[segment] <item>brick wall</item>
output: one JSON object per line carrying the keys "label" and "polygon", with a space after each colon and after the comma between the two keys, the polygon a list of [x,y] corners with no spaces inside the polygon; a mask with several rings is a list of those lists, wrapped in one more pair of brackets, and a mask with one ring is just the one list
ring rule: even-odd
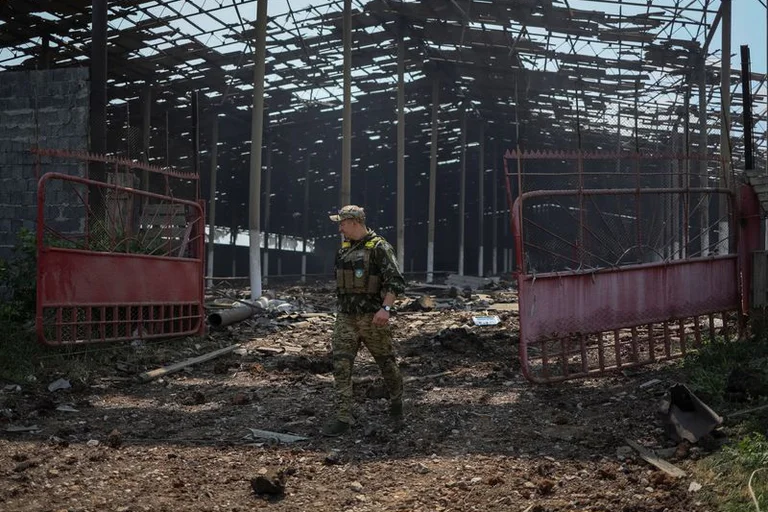
{"label": "brick wall", "polygon": [[[6,72],[0,72],[0,259],[8,258],[20,228],[35,230],[37,177],[36,172],[36,157],[28,152],[35,145],[47,148],[78,150],[88,150],[89,100],[88,68],[64,68],[53,70]],[[61,160],[42,159],[41,172],[60,172],[82,176],[86,173],[84,166]],[[55,204],[73,224],[78,224],[82,214],[82,207],[66,213],[68,198],[54,196]],[[49,186],[52,193],[61,192]]]}

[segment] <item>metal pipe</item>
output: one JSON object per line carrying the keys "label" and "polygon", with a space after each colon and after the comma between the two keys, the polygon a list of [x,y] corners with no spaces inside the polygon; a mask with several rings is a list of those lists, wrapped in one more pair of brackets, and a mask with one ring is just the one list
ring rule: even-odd
{"label": "metal pipe", "polygon": [[343,110],[342,133],[342,172],[341,195],[341,205],[346,205],[351,203],[351,140],[352,136],[351,123],[351,10],[351,0],[344,0],[343,23]]}
{"label": "metal pipe", "polygon": [[[108,13],[107,0],[92,0],[92,40],[90,70],[90,149],[92,153],[102,154],[106,152],[107,115],[107,37]],[[102,177],[90,176],[90,178],[101,182]]]}
{"label": "metal pipe", "polygon": [[405,119],[404,106],[405,102],[404,95],[404,55],[405,51],[404,46],[403,24],[399,28],[397,54],[397,70],[398,76],[397,99],[397,223],[396,227],[397,239],[397,259],[400,270],[404,269],[405,248],[404,233],[405,201],[405,165],[404,161],[405,151]]}
{"label": "metal pipe", "polygon": [[[209,230],[207,260],[207,272],[209,276],[214,276],[215,229],[216,215],[216,196],[217,174],[218,162],[217,164],[218,146],[219,124],[218,115],[214,114],[212,126],[211,143],[210,195],[209,198]],[[213,285],[213,281],[209,280],[208,284],[209,288]]]}
{"label": "metal pipe", "polygon": [[304,198],[304,204],[302,226],[302,251],[301,274],[301,282],[306,283],[307,257],[307,243],[309,227],[309,211],[310,189],[309,181],[310,176],[311,154],[309,150],[307,150],[305,162]]}
{"label": "metal pipe", "polygon": [[209,324],[214,327],[223,327],[249,318],[255,315],[259,310],[256,306],[252,306],[247,304],[241,303],[241,304],[233,308],[211,313],[208,317]]}
{"label": "metal pipe", "polygon": [[[107,35],[108,13],[107,0],[92,0],[92,33],[90,71],[90,93],[89,100],[90,122],[90,152],[98,154],[106,154],[107,132]],[[106,210],[105,199],[102,195],[102,191],[97,187],[91,187],[89,191],[87,202],[89,214],[86,220],[88,226],[106,224],[104,217]],[[100,182],[106,181],[106,166],[99,162],[91,162],[88,166],[87,175],[90,179]]]}
{"label": "metal pipe", "polygon": [[498,166],[497,164],[499,152],[498,145],[498,140],[494,137],[492,159],[493,164],[492,199],[492,208],[493,212],[492,219],[492,275],[498,275],[498,204],[498,182],[499,178],[498,173]]}
{"label": "metal pipe", "polygon": [[198,90],[194,90],[191,95],[191,110],[192,132],[192,161],[193,173],[197,178],[194,184],[196,188],[194,194],[195,199],[199,199],[201,195],[200,186],[200,162],[199,157],[200,153],[199,146],[199,94]]}
{"label": "metal pipe", "polygon": [[741,45],[741,65],[743,109],[744,140],[745,162],[745,170],[752,170],[754,167],[753,140],[752,102],[751,87],[751,75],[750,52],[748,45]]}
{"label": "metal pipe", "polygon": [[260,218],[262,141],[263,137],[264,77],[265,71],[267,19],[267,0],[258,0],[257,7],[254,77],[250,159],[249,190],[249,221],[250,279],[251,297],[255,300],[261,296],[262,292],[260,251],[260,241],[261,235]]}
{"label": "metal pipe", "polygon": [[[144,85],[142,99],[142,143],[144,162],[149,163],[149,154],[151,143],[151,84],[147,81]],[[149,183],[149,170],[143,170],[141,176],[141,188],[146,191],[150,190]]]}
{"label": "metal pipe", "polygon": [[264,171],[265,175],[264,182],[264,243],[262,281],[262,285],[268,285],[269,267],[269,249],[270,236],[271,188],[272,146],[272,138],[268,135],[266,149],[266,165]]}
{"label": "metal pipe", "polygon": [[433,76],[432,83],[432,115],[430,155],[429,197],[427,255],[427,283],[433,283],[434,261],[435,216],[436,202],[436,196],[437,162],[438,138],[439,90],[439,78]]}
{"label": "metal pipe", "polygon": [[[731,63],[731,0],[721,0],[722,21],[721,66],[721,156],[721,187],[727,188],[731,186],[730,179],[731,158],[730,149],[730,85]],[[719,203],[719,223],[718,254],[728,254],[729,246],[728,199],[721,196]]]}
{"label": "metal pipe", "polygon": [[479,154],[478,177],[478,277],[484,277],[484,195],[485,149],[485,123],[481,120],[479,139]]}
{"label": "metal pipe", "polygon": [[459,245],[458,268],[458,275],[464,276],[464,255],[465,233],[465,213],[466,191],[466,105],[462,104],[461,108],[460,135],[460,153],[461,157],[460,170],[460,189],[459,212]]}
{"label": "metal pipe", "polygon": [[[699,153],[701,158],[699,164],[699,187],[706,187],[708,183],[708,164],[706,157],[708,150],[707,119],[706,88],[706,76],[705,57],[703,54],[699,63],[699,124]],[[710,196],[707,194],[703,194],[701,200],[700,224],[701,256],[708,256],[709,252],[709,214]]]}

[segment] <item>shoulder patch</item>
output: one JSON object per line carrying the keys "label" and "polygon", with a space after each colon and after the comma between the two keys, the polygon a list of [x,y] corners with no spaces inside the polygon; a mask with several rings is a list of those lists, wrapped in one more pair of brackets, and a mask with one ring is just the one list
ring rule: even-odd
{"label": "shoulder patch", "polygon": [[371,239],[365,243],[365,247],[368,249],[372,249],[374,248],[380,243],[384,241],[380,236],[376,236]]}

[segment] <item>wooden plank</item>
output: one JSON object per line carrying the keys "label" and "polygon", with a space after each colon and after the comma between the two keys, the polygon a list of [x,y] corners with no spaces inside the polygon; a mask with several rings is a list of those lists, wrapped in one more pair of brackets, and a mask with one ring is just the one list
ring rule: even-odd
{"label": "wooden plank", "polygon": [[160,377],[174,373],[186,367],[208,361],[226,354],[230,353],[240,346],[239,343],[193,358],[177,363],[139,374],[139,379],[143,382],[147,382]]}
{"label": "wooden plank", "polygon": [[636,450],[642,459],[671,476],[676,478],[685,477],[686,473],[676,466],[662,459],[649,450],[634,441],[630,439],[625,439],[625,442],[634,449]]}

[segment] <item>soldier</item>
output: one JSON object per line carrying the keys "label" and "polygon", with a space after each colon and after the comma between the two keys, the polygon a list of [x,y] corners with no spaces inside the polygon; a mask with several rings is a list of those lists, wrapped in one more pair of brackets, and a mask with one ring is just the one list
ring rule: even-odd
{"label": "soldier", "polygon": [[339,232],[343,234],[344,240],[336,258],[338,313],[334,328],[332,340],[337,416],[323,428],[323,435],[338,436],[348,431],[353,423],[352,410],[353,395],[352,386],[352,370],[361,342],[367,347],[380,369],[389,393],[390,403],[390,417],[394,420],[396,429],[401,427],[403,415],[402,388],[402,378],[396,361],[389,324],[390,312],[397,295],[404,292],[405,282],[397,264],[393,249],[385,239],[366,227],[364,209],[354,205],[347,205],[329,219],[339,224]]}

